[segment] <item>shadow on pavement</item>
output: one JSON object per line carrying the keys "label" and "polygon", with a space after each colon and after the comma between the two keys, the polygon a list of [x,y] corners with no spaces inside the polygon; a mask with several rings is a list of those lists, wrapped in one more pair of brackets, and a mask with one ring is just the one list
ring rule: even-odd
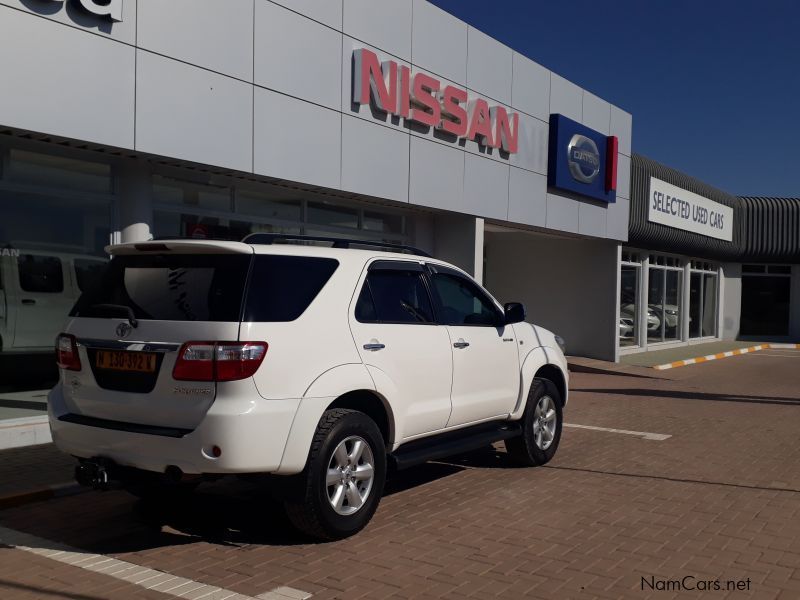
{"label": "shadow on pavement", "polygon": [[79,600],[105,600],[103,597],[83,594],[59,591],[52,591],[41,587],[21,584],[0,579],[0,590],[6,589],[9,590],[9,595],[13,589],[18,593],[27,595],[30,594],[36,598],[44,598],[51,597],[60,599]]}
{"label": "shadow on pavement", "polygon": [[729,402],[800,406],[800,398],[769,397],[769,396],[760,397],[731,394],[720,394],[686,391],[679,391],[644,389],[634,389],[574,388],[571,392],[580,392],[615,395],[640,396],[655,398],[661,397],[692,400]]}

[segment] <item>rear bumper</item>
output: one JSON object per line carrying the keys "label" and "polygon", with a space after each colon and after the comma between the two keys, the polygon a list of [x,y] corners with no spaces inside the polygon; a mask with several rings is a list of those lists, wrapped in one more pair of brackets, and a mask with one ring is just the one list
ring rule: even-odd
{"label": "rear bumper", "polygon": [[[48,412],[53,441],[60,450],[80,458],[105,457],[120,465],[161,473],[169,466],[175,466],[188,474],[266,473],[277,471],[280,466],[289,434],[300,403],[300,399],[266,400],[260,397],[220,399],[214,402],[197,428],[179,437],[108,428],[60,420],[69,413],[62,396],[61,385],[50,391],[48,399]],[[212,452],[214,446],[221,448],[221,455],[215,459]]]}

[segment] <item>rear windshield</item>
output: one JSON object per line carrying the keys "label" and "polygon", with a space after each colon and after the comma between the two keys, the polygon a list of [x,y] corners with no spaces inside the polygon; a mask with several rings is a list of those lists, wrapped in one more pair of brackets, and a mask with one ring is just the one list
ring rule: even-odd
{"label": "rear windshield", "polygon": [[[109,305],[118,309],[120,317],[125,317],[125,307],[129,307],[137,319],[148,320],[235,322],[241,321],[243,310],[245,322],[292,322],[302,315],[330,279],[340,263],[333,259],[310,257],[259,255],[254,258],[248,255],[176,255],[121,256],[113,259],[104,269],[88,274],[81,286],[84,292],[71,312],[72,317],[109,317]],[[245,297],[245,287],[248,279],[250,283]]]}
{"label": "rear windshield", "polygon": [[120,256],[113,259],[106,268],[89,282],[83,282],[88,286],[71,312],[72,317],[108,317],[108,310],[101,307],[111,305],[130,308],[139,320],[238,322],[242,311],[244,291],[251,260],[251,255],[160,255]]}

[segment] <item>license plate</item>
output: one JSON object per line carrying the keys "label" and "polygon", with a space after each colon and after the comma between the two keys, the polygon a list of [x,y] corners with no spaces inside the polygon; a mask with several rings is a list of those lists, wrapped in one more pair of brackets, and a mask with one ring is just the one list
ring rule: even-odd
{"label": "license plate", "polygon": [[156,369],[156,354],[151,353],[120,351],[98,351],[96,357],[96,367],[100,369],[131,372],[153,373]]}

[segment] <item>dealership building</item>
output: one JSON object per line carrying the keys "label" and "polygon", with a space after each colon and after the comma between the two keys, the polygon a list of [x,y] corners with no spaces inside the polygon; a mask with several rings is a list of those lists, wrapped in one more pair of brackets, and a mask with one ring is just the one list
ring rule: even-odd
{"label": "dealership building", "polygon": [[633,153],[631,115],[423,0],[0,0],[0,215],[0,335],[5,353],[49,349],[73,301],[106,258],[103,249],[107,244],[167,237],[240,239],[253,231],[351,238],[417,246],[468,271],[502,301],[524,301],[530,320],[562,334],[571,354],[616,361],[624,353],[725,338],[800,339],[800,295],[798,200],[736,198]]}

